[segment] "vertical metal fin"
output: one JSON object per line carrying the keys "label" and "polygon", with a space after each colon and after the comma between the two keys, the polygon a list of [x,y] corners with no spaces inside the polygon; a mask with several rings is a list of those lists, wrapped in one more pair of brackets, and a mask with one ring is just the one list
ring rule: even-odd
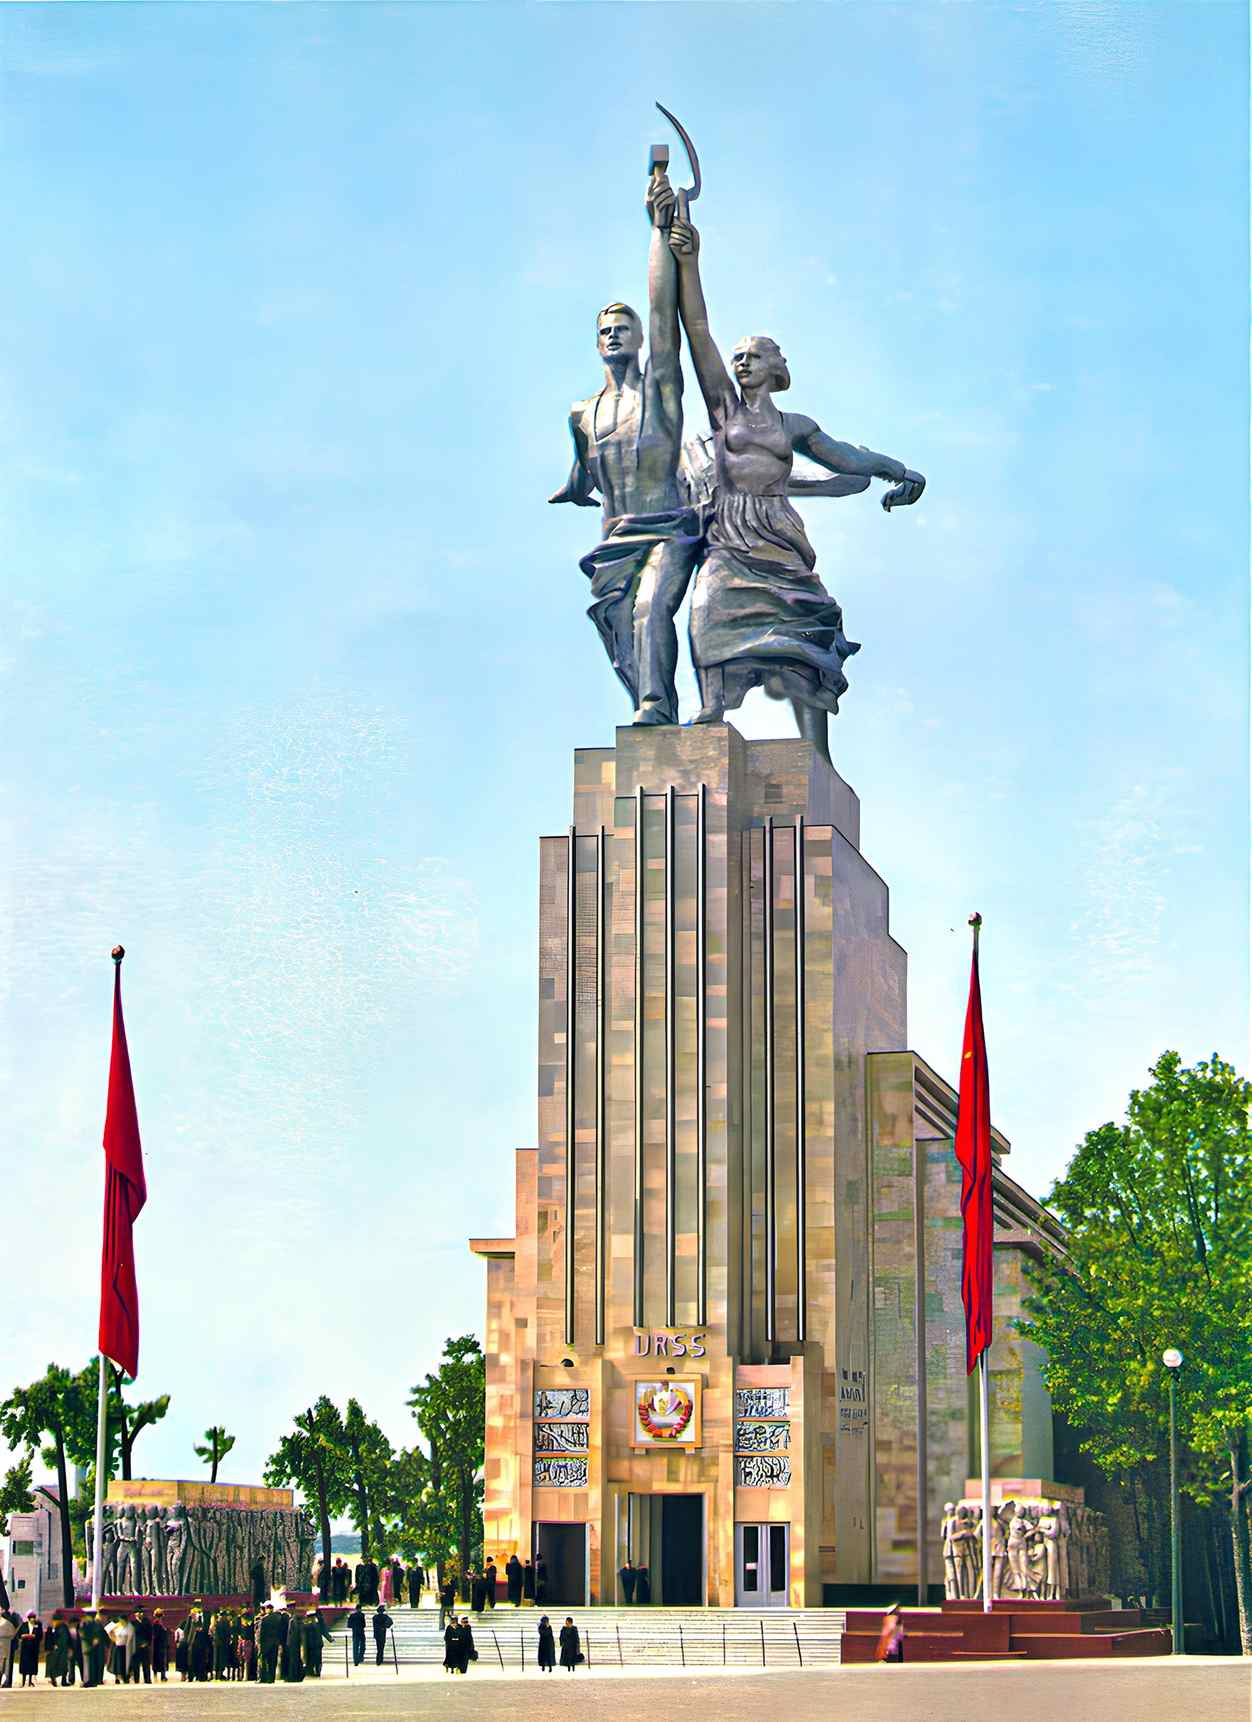
{"label": "vertical metal fin", "polygon": [[605,1225],[606,1115],[606,1037],[607,1015],[606,960],[606,829],[600,825],[596,842],[596,1031],[595,1054],[595,1225],[594,1252],[595,1344],[603,1346],[605,1334],[606,1269],[604,1245]]}
{"label": "vertical metal fin", "polygon": [[675,882],[675,790],[672,785],[667,788],[665,810],[665,939],[664,954],[665,976],[665,1202],[666,1271],[665,1288],[666,1326],[676,1326],[676,1256],[677,1234],[676,1195],[676,1081],[675,928],[676,903]]}
{"label": "vertical metal fin", "polygon": [[696,988],[697,1010],[696,1069],[697,1179],[697,1325],[703,1327],[707,1321],[707,1258],[706,1235],[707,1185],[707,1123],[706,1068],[708,960],[707,933],[706,837],[707,831],[707,786],[701,782],[697,793],[696,824]]}
{"label": "vertical metal fin", "polygon": [[806,1154],[806,1075],[805,1042],[806,1005],[805,986],[805,837],[803,816],[797,815],[794,833],[794,888],[796,1051],[795,1060],[796,1228],[797,1342],[805,1342],[807,1321]]}
{"label": "vertical metal fin", "polygon": [[635,800],[635,976],[634,1065],[635,1083],[634,1106],[634,1173],[633,1326],[644,1326],[644,1242],[643,1209],[644,1180],[643,1171],[645,1127],[644,1049],[645,1009],[644,989],[645,875],[644,817],[644,789],[639,785]]}
{"label": "vertical metal fin", "polygon": [[765,1329],[767,1342],[772,1345],[776,1338],[776,1106],[776,1073],[774,911],[774,822],[772,814],[765,821],[763,879],[765,1069]]}
{"label": "vertical metal fin", "polygon": [[567,861],[565,1092],[565,1226],[564,1251],[565,1343],[572,1346],[575,1340],[575,1284],[574,1265],[576,1193],[575,1112],[576,946],[576,829],[572,824],[568,832]]}

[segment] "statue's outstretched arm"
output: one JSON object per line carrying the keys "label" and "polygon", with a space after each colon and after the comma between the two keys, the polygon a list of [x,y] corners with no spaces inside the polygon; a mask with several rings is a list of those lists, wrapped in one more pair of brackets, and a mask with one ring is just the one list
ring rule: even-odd
{"label": "statue's outstretched arm", "polygon": [[594,483],[586,463],[585,452],[579,431],[576,413],[571,413],[569,424],[571,439],[574,445],[574,459],[566,483],[562,489],[552,494],[548,499],[549,503],[572,503],[579,506],[593,507],[598,505],[594,493]]}
{"label": "statue's outstretched arm", "polygon": [[704,399],[714,426],[723,422],[737,400],[734,385],[709,330],[707,311],[699,271],[699,233],[692,223],[675,218],[670,226],[669,245],[678,262],[679,304],[681,318]]}
{"label": "statue's outstretched arm", "polygon": [[795,449],[834,473],[888,480],[894,487],[882,497],[883,509],[914,503],[925,489],[925,478],[892,457],[834,439],[825,433],[812,421],[796,417],[794,421],[793,444]]}
{"label": "statue's outstretched arm", "polygon": [[675,200],[675,195],[664,173],[655,173],[649,182],[646,204],[652,222],[648,278],[649,310],[649,369],[652,381],[660,389],[667,412],[676,425],[680,424],[682,376],[679,354],[678,265],[668,241]]}

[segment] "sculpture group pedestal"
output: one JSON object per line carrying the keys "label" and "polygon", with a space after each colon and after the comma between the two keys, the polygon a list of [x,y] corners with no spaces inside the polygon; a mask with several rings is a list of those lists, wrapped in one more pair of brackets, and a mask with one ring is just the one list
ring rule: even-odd
{"label": "sculpture group pedestal", "polygon": [[[998,1600],[988,1615],[979,1601],[949,1600],[936,1609],[906,1609],[901,1612],[905,1628],[904,1657],[905,1662],[953,1662],[983,1660],[1105,1659],[1169,1654],[1172,1648],[1170,1630],[1150,1624],[1141,1610],[1115,1608],[1106,1597],[1062,1601]],[[841,1649],[842,1663],[865,1663],[874,1661],[884,1619],[881,1610],[849,1609]]]}

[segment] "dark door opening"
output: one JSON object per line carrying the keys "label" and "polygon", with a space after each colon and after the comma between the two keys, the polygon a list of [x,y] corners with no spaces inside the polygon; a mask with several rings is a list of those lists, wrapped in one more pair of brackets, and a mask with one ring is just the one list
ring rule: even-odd
{"label": "dark door opening", "polygon": [[661,1511],[661,1599],[666,1606],[703,1605],[703,1497],[699,1495],[665,1495],[660,1497]]}
{"label": "dark door opening", "polygon": [[582,1523],[566,1524],[541,1522],[535,1526],[535,1547],[537,1559],[542,1560],[546,1569],[546,1583],[543,1597],[536,1596],[536,1602],[564,1606],[585,1605],[587,1601],[586,1574],[586,1526]]}

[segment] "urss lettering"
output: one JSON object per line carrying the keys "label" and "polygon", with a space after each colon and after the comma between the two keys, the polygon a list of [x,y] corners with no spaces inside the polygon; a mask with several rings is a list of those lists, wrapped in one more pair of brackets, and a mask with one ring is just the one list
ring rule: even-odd
{"label": "urss lettering", "polygon": [[692,1333],[686,1330],[657,1331],[653,1330],[636,1330],[634,1334],[634,1356],[681,1357],[704,1358],[707,1354],[705,1333]]}

